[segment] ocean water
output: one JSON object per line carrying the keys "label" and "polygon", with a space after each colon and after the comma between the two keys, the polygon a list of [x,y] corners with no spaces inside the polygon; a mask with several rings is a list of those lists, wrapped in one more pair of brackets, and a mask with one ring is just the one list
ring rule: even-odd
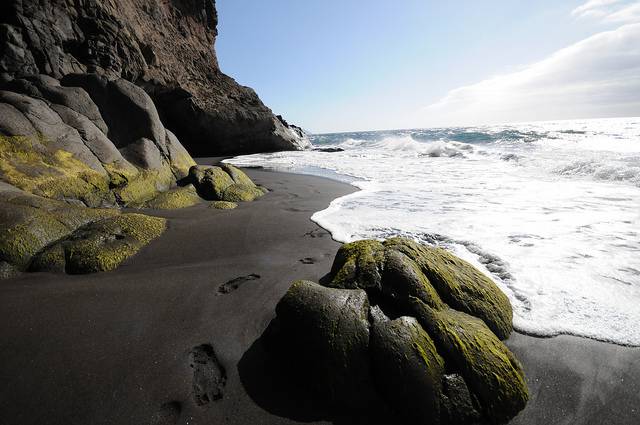
{"label": "ocean water", "polygon": [[316,148],[342,148],[341,152],[306,151],[251,155],[234,158],[230,162],[242,166],[261,166],[278,170],[315,174],[339,179],[357,187],[361,190],[333,201],[328,208],[313,215],[312,220],[330,231],[336,240],[346,242],[364,238],[384,238],[398,234],[448,249],[471,262],[488,274],[510,298],[514,308],[514,325],[517,330],[535,335],[572,334],[625,345],[640,346],[640,118],[563,121],[512,125],[316,135],[311,139]]}

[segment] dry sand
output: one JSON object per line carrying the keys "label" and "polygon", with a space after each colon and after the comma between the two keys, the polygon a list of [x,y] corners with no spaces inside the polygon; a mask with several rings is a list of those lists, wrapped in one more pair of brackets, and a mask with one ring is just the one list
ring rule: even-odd
{"label": "dry sand", "polygon": [[[215,210],[203,205],[176,211],[148,211],[171,219],[167,232],[114,272],[75,276],[34,273],[0,283],[0,424],[22,425],[33,424],[282,424],[306,422],[349,423],[346,419],[333,417],[298,390],[290,388],[281,372],[265,362],[260,337],[274,315],[275,305],[294,279],[318,280],[327,273],[339,244],[309,219],[312,213],[326,207],[332,199],[355,190],[350,186],[317,177],[249,170],[250,177],[273,191],[255,203],[242,204],[235,210]],[[570,337],[540,339],[514,334],[508,343],[524,364],[533,398],[513,424],[640,424],[640,350]],[[226,380],[217,401],[218,388],[207,384],[221,380],[223,368]]]}

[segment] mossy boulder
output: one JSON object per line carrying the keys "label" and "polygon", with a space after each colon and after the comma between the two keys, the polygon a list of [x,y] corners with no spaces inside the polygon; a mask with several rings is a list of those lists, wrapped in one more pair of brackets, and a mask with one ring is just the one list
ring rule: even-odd
{"label": "mossy boulder", "polygon": [[175,186],[177,181],[185,177],[195,162],[173,134],[164,128],[151,98],[139,86],[122,79],[110,79],[98,74],[68,74],[62,83],[50,77],[30,76],[16,79],[4,85],[0,91],[0,179],[29,193],[49,198],[68,201],[79,201],[90,207],[129,206],[142,203]]}
{"label": "mossy boulder", "polygon": [[[468,263],[441,249],[424,246],[407,239],[396,238],[385,241],[365,240],[343,245],[338,252],[324,288],[307,282],[294,284],[276,309],[278,325],[297,330],[287,335],[296,343],[285,347],[305,367],[311,364],[322,364],[327,376],[316,378],[333,389],[336,382],[367,382],[360,372],[357,379],[346,369],[326,367],[327,359],[351,359],[342,364],[352,364],[352,358],[372,365],[370,372],[376,384],[376,395],[410,423],[454,424],[505,423],[523,409],[528,399],[528,390],[521,365],[501,340],[511,332],[511,307],[507,298],[492,281]],[[369,352],[363,356],[361,347],[366,343],[351,346],[336,336],[334,319],[342,323],[344,311],[353,308],[350,301],[334,302],[340,297],[364,292],[367,305],[371,305],[368,317],[370,331]],[[350,341],[348,329],[345,334]]]}
{"label": "mossy boulder", "polygon": [[224,191],[230,186],[234,184],[234,182],[230,175],[225,172],[222,168],[215,166],[192,166],[189,171],[189,177],[190,181],[197,189],[200,196],[207,200],[223,200]]}
{"label": "mossy boulder", "polygon": [[19,268],[24,268],[35,254],[49,244],[67,235],[79,227],[91,222],[118,214],[118,210],[108,209],[94,209],[71,205],[67,203],[44,198],[27,194],[21,191],[0,191],[0,261],[5,261]]}
{"label": "mossy boulder", "polygon": [[254,185],[237,184],[233,184],[226,188],[223,194],[222,199],[226,201],[233,202],[249,202],[254,200],[264,195],[262,191]]}
{"label": "mossy boulder", "polygon": [[382,277],[384,283],[382,288],[382,292],[385,299],[392,300],[393,304],[406,312],[410,304],[410,297],[416,297],[434,308],[441,309],[445,306],[438,293],[423,273],[417,263],[411,258],[395,250],[385,249]]}
{"label": "mossy boulder", "polygon": [[451,309],[435,310],[414,297],[414,314],[420,323],[435,340],[442,353],[460,372],[473,392],[479,400],[481,408],[487,417],[496,423],[506,422],[524,408],[528,399],[528,391],[522,366],[511,352],[486,325],[482,320],[462,312]]}
{"label": "mossy boulder", "polygon": [[276,307],[278,326],[278,343],[286,360],[304,374],[306,382],[322,397],[332,404],[353,409],[365,409],[374,399],[373,385],[369,371],[369,325],[368,318],[369,306],[366,292],[359,290],[346,290],[330,289],[309,281],[295,281]]}
{"label": "mossy boulder", "polygon": [[425,246],[406,238],[393,238],[385,241],[385,248],[395,250],[411,258],[421,269],[424,275],[436,290],[442,299],[451,307],[482,319],[500,339],[507,338],[512,330],[512,307],[507,297],[492,280],[478,270],[469,263],[443,249]]}
{"label": "mossy boulder", "polygon": [[329,286],[341,288],[359,288],[367,290],[371,288],[398,302],[406,301],[408,295],[414,296],[435,308],[441,308],[444,303],[456,309],[481,318],[501,340],[508,337],[512,329],[512,307],[507,297],[494,282],[467,262],[440,248],[425,246],[406,238],[392,238],[382,242],[371,240],[362,240],[343,245],[335,257],[331,272],[332,279]]}
{"label": "mossy boulder", "polygon": [[162,234],[166,228],[166,219],[139,214],[122,214],[117,216],[92,223],[78,229],[69,236],[50,245],[35,255],[29,267],[30,271],[64,271],[71,274],[79,274],[113,270],[120,265],[123,261],[136,253],[145,245]]}
{"label": "mossy boulder", "polygon": [[254,182],[240,169],[230,164],[222,163],[221,168],[233,179],[234,183],[247,186],[254,187],[256,186]]}
{"label": "mossy boulder", "polygon": [[334,260],[331,272],[333,278],[329,286],[333,287],[347,289],[354,289],[358,288],[368,290],[370,289],[377,292],[381,291],[382,286],[381,281],[381,271],[384,259],[384,247],[380,242],[373,240],[360,240],[341,246]]}
{"label": "mossy boulder", "polygon": [[98,206],[102,204],[113,204],[115,200],[109,189],[110,178],[107,172],[102,168],[92,167],[78,159],[72,152],[59,148],[43,136],[0,136],[0,179],[27,192],[53,199],[77,199],[90,206]]}
{"label": "mossy boulder", "polygon": [[201,198],[199,197],[195,188],[192,184],[186,186],[173,189],[159,194],[154,198],[143,205],[147,208],[158,209],[177,209],[189,207],[197,204],[201,202]]}
{"label": "mossy boulder", "polygon": [[200,196],[207,200],[213,201],[218,200],[233,202],[250,202],[264,195],[266,192],[262,189],[256,186],[247,175],[237,168],[228,164],[223,164],[220,166],[193,166],[189,171],[189,180],[196,188]]}
{"label": "mossy boulder", "polygon": [[237,208],[238,204],[234,202],[222,201],[214,201],[209,204],[210,209],[211,208],[225,210]]}
{"label": "mossy boulder", "polygon": [[442,382],[444,374],[444,360],[438,353],[433,341],[413,317],[404,316],[394,320],[374,323],[371,332],[370,346],[374,378],[379,391],[399,415],[403,416],[409,423],[421,424],[437,422],[432,419],[439,418],[442,392]]}

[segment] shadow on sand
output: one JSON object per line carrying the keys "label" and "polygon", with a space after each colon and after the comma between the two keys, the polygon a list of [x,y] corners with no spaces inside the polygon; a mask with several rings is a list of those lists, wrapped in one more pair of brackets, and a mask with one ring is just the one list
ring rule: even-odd
{"label": "shadow on sand", "polygon": [[284,417],[300,422],[328,421],[337,425],[358,424],[379,425],[397,423],[388,412],[384,411],[378,406],[372,406],[368,412],[355,414],[332,408],[322,395],[310,388],[309,382],[305,382],[305,375],[287,363],[285,355],[278,354],[277,339],[277,320],[273,320],[264,332],[245,353],[238,364],[238,368],[241,382],[248,394],[256,404],[273,415]]}

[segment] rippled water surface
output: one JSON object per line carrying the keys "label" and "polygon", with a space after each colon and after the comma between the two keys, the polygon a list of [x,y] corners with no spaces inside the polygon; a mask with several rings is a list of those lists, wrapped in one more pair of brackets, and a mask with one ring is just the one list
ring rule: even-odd
{"label": "rippled water surface", "polygon": [[341,152],[304,151],[244,156],[231,160],[235,165],[258,165],[280,170],[335,176],[360,188],[359,192],[334,200],[328,208],[315,214],[312,219],[333,233],[335,239],[345,242],[363,238],[403,235],[452,250],[485,270],[509,296],[514,306],[514,325],[521,331],[541,335],[567,333],[630,345],[640,345],[640,147],[640,118],[566,121],[500,126],[333,134],[313,136],[313,144],[319,148],[342,148]]}

